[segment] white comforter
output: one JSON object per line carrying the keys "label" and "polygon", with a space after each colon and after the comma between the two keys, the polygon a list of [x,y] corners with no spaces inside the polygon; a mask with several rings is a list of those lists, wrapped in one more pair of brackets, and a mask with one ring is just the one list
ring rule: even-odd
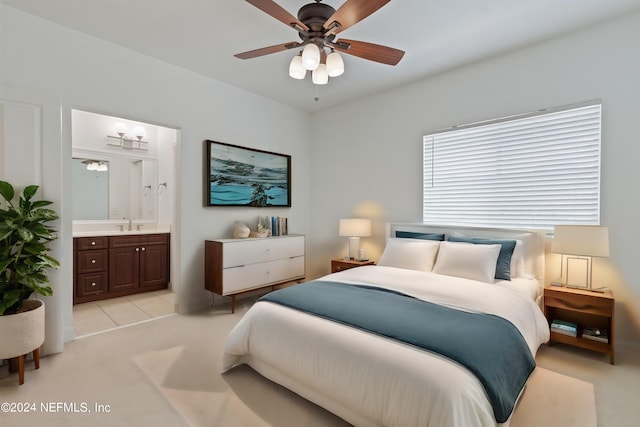
{"label": "white comforter", "polygon": [[[334,413],[357,426],[496,426],[496,421],[482,385],[472,373],[457,363],[436,354],[269,302],[257,302],[246,314],[230,333],[225,348],[223,372],[245,362],[261,374]],[[549,339],[548,326],[540,310],[531,298],[516,290],[464,279],[390,267],[371,266],[357,268],[325,276],[322,280],[367,284],[389,288],[453,308],[498,315],[512,322],[521,331],[534,357],[539,345]]]}

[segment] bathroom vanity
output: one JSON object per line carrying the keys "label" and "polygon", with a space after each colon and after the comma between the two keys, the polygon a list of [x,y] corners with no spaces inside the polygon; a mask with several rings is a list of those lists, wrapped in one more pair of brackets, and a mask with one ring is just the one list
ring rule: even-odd
{"label": "bathroom vanity", "polygon": [[119,232],[74,232],[73,246],[74,268],[74,304],[82,303],[167,288],[170,276],[170,234],[156,230],[140,231],[125,231]]}

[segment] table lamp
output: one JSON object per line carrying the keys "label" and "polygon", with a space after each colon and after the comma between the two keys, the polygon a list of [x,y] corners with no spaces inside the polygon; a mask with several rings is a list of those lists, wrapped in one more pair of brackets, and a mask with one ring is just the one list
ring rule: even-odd
{"label": "table lamp", "polygon": [[353,218],[347,219],[340,219],[339,226],[339,236],[349,237],[349,259],[359,259],[359,243],[360,237],[366,237],[371,236],[371,222],[369,219]]}
{"label": "table lamp", "polygon": [[[609,251],[608,227],[604,226],[576,225],[559,225],[554,227],[554,237],[552,243],[552,252],[562,254],[563,258],[562,263],[566,276],[565,285],[568,287],[578,287],[592,289],[592,257],[609,257]],[[573,270],[583,268],[585,272],[583,277],[575,279],[569,275],[569,268],[574,266]]]}

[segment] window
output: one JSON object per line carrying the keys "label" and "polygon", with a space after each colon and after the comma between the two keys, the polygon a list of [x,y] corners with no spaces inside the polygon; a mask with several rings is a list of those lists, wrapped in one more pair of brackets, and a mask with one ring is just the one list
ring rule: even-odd
{"label": "window", "polygon": [[557,224],[599,224],[601,107],[599,101],[557,109],[458,127],[424,136],[423,219],[424,223],[550,229]]}

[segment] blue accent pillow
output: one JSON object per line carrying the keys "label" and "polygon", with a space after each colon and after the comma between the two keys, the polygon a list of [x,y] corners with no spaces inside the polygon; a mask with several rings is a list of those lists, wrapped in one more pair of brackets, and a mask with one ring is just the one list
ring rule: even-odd
{"label": "blue accent pillow", "polygon": [[395,238],[408,238],[428,240],[441,241],[445,241],[445,234],[433,233],[410,232],[408,231],[395,231]]}
{"label": "blue accent pillow", "polygon": [[497,262],[496,268],[495,279],[511,280],[510,269],[511,260],[516,244],[516,240],[495,239],[467,237],[449,237],[448,241],[457,242],[463,242],[477,244],[500,244],[501,246]]}

